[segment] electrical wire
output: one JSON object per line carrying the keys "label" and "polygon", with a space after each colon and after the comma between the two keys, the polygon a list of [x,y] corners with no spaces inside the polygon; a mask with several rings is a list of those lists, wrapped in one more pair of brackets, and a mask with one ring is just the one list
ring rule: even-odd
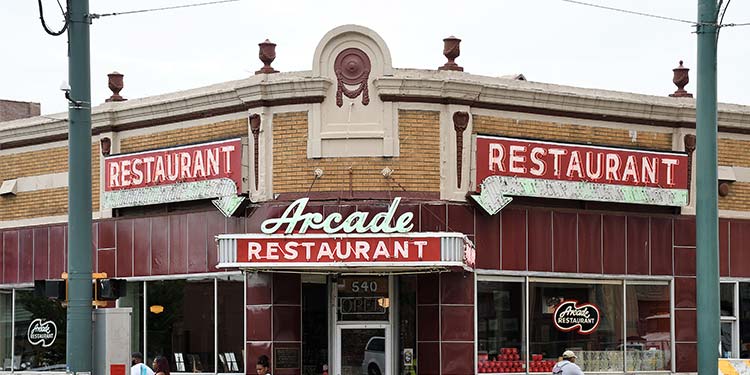
{"label": "electrical wire", "polygon": [[[69,21],[67,13],[63,10],[62,6],[58,0],[58,4],[60,8],[63,15],[64,20],[64,24],[62,28],[58,31],[52,31],[47,25],[44,18],[42,0],[38,0],[38,4],[40,16],[40,20],[44,31],[50,35],[55,36],[59,36],[63,34],[67,29]],[[66,6],[70,6],[69,5],[66,1]]]}
{"label": "electrical wire", "polygon": [[90,17],[94,19],[103,17],[123,15],[151,12],[156,11],[160,11],[177,9],[210,5],[241,1],[239,0],[220,0],[214,1],[201,3],[189,4],[167,7],[146,9],[130,11],[118,12],[107,13],[101,14],[90,14]]}
{"label": "electrical wire", "polygon": [[596,4],[573,0],[560,0],[566,2],[581,5],[603,9],[636,15],[666,20],[677,22],[685,23],[693,25],[699,25],[700,23],[693,21],[675,18],[663,16],[640,12],[611,7]]}

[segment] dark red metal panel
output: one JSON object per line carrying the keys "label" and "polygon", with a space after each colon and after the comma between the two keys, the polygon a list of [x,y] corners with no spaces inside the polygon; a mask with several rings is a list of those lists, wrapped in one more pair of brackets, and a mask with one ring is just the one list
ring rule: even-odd
{"label": "dark red metal panel", "polygon": [[691,309],[689,310],[675,310],[675,341],[694,341],[697,339],[696,330],[696,310]]}
{"label": "dark red metal panel", "polygon": [[729,249],[730,243],[729,235],[730,221],[725,219],[724,220],[720,219],[719,222],[719,254],[720,276],[724,277],[728,277],[730,274],[731,265],[730,264],[730,253]]}
{"label": "dark red metal panel", "polygon": [[3,262],[4,276],[3,281],[5,284],[18,283],[18,278],[19,257],[18,252],[18,230],[12,230],[3,232]]}
{"label": "dark red metal panel", "polygon": [[649,231],[649,218],[643,217],[629,216],[627,219],[627,273],[645,275],[649,274],[649,265],[650,259],[649,254],[650,250]]}
{"label": "dark red metal panel", "polygon": [[440,296],[439,281],[439,275],[434,273],[417,274],[417,303],[422,305],[429,304],[438,304]]}
{"label": "dark red metal panel", "polygon": [[187,254],[188,246],[187,248],[188,225],[187,215],[183,214],[181,215],[174,215],[169,217],[169,274],[180,274],[187,273]]}
{"label": "dark red metal panel", "polygon": [[169,249],[170,227],[170,217],[154,217],[151,221],[151,275],[164,275],[169,273],[169,266],[170,258]]}
{"label": "dark red metal panel", "polygon": [[97,255],[97,263],[98,265],[97,272],[102,272],[106,273],[108,277],[112,277],[115,273],[116,251],[115,249],[104,249],[102,250],[98,250]]}
{"label": "dark red metal panel", "polygon": [[552,212],[547,210],[528,209],[528,269],[531,271],[552,271],[553,256],[552,247]]}
{"label": "dark red metal panel", "polygon": [[278,304],[299,305],[301,304],[301,274],[295,274],[273,273],[273,303],[274,305]]}
{"label": "dark red metal panel", "polygon": [[729,248],[730,260],[729,264],[731,277],[746,277],[750,276],[750,221],[734,220],[730,222],[729,233]]}
{"label": "dark red metal panel", "polygon": [[446,272],[440,274],[441,304],[473,304],[474,298],[474,283],[473,274],[461,272]]}
{"label": "dark red metal panel", "polygon": [[695,373],[697,370],[697,343],[678,343],[675,345],[676,355],[675,363],[676,365],[676,371],[680,373]]}
{"label": "dark red metal panel", "polygon": [[526,270],[526,256],[527,252],[526,231],[526,210],[522,209],[506,209],[501,212],[501,231],[502,235],[501,240],[501,268],[504,270]]}
{"label": "dark red metal panel", "polygon": [[603,222],[603,270],[605,274],[624,274],[626,270],[625,261],[625,253],[626,233],[625,229],[626,225],[626,218],[623,216],[607,215],[603,215],[602,224]]}
{"label": "dark red metal panel", "polygon": [[247,283],[247,305],[253,305],[272,304],[272,298],[271,294],[272,292],[273,274],[260,272],[256,273],[248,274]]}
{"label": "dark red metal panel", "polygon": [[34,238],[33,233],[33,229],[24,229],[19,231],[19,270],[18,281],[22,283],[33,282],[34,278],[33,279],[34,272],[33,268],[34,262],[34,249],[33,244]]}
{"label": "dark red metal panel", "polygon": [[602,224],[601,215],[597,214],[582,214],[578,214],[578,252],[579,272],[584,273],[594,273],[599,274],[603,272],[602,257]]}
{"label": "dark red metal panel", "polygon": [[49,230],[49,278],[57,279],[61,278],[61,274],[67,270],[66,259],[67,253],[66,255],[67,248],[66,244],[67,228],[66,226],[52,226]]}
{"label": "dark red metal panel", "polygon": [[468,235],[472,235],[475,234],[475,210],[474,206],[466,204],[448,204],[448,211],[447,224],[449,231],[458,232]]}
{"label": "dark red metal panel", "polygon": [[574,213],[553,212],[553,247],[554,261],[553,270],[557,272],[578,272],[577,232],[577,215]]}
{"label": "dark red metal panel", "polygon": [[675,276],[696,276],[696,251],[694,247],[674,247]]}
{"label": "dark red metal panel", "polygon": [[678,218],[674,219],[674,246],[696,246],[696,230],[695,217],[693,216],[682,218]]}
{"label": "dark red metal panel", "polygon": [[133,242],[134,231],[133,220],[120,220],[116,222],[116,265],[115,269],[117,277],[128,277],[133,276],[133,265],[134,259]]}
{"label": "dark red metal panel", "polygon": [[33,232],[34,240],[34,279],[37,280],[45,279],[49,278],[49,227],[42,227],[40,228],[35,228]]}
{"label": "dark red metal panel", "polygon": [[274,305],[272,310],[273,320],[273,341],[301,341],[301,306],[279,305]]}
{"label": "dark red metal panel", "polygon": [[207,233],[207,215],[204,211],[200,213],[195,213],[187,214],[187,242],[188,272],[194,273],[207,272],[208,270]]}
{"label": "dark red metal panel", "polygon": [[500,214],[491,216],[476,212],[476,225],[477,229],[476,236],[476,267],[482,269],[500,269]]}
{"label": "dark red metal panel", "polygon": [[98,248],[101,249],[115,248],[116,245],[115,240],[115,220],[104,220],[96,223],[98,227]]}
{"label": "dark red metal panel", "polygon": [[418,342],[417,347],[417,351],[418,375],[441,375],[440,350],[440,342]]}
{"label": "dark red metal panel", "polygon": [[447,209],[446,205],[441,203],[442,204],[424,204],[420,205],[420,212],[421,232],[436,232],[447,231]]}
{"label": "dark red metal panel", "polygon": [[217,235],[226,233],[227,220],[220,212],[216,211],[216,212],[207,213],[207,249],[208,271],[212,272],[217,270],[216,265],[218,262],[218,254],[217,243],[215,238]]}
{"label": "dark red metal panel", "polygon": [[252,305],[247,307],[247,341],[271,341],[271,328],[272,324],[271,317],[271,312],[272,308],[271,305]]}
{"label": "dark red metal panel", "polygon": [[474,344],[470,343],[450,343],[442,342],[441,347],[442,373],[443,375],[451,374],[474,374],[474,359],[475,355],[474,350]]}
{"label": "dark red metal panel", "polygon": [[441,306],[442,325],[441,330],[441,341],[474,341],[474,311],[473,306]]}
{"label": "dark red metal panel", "polygon": [[418,341],[439,341],[440,325],[440,306],[436,305],[419,305],[417,308],[417,323],[418,327],[417,331],[418,337]]}
{"label": "dark red metal panel", "polygon": [[152,238],[151,233],[151,218],[138,218],[133,220],[133,250],[132,252],[133,276],[146,276],[151,274],[151,242]]}
{"label": "dark red metal panel", "polygon": [[673,275],[673,270],[672,219],[668,218],[661,218],[655,217],[651,219],[651,275]]}
{"label": "dark red metal panel", "polygon": [[696,279],[693,277],[677,277],[674,279],[675,285],[675,308],[696,308]]}

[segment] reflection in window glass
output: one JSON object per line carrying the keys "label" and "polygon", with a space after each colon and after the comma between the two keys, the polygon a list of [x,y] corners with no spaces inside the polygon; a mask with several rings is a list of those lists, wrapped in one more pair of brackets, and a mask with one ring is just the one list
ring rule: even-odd
{"label": "reflection in window glass", "polygon": [[416,318],[417,310],[417,277],[414,275],[402,275],[398,277],[398,328],[399,332],[398,337],[398,362],[400,365],[398,374],[403,375],[410,375],[418,373],[415,359],[417,356]]}
{"label": "reflection in window glass", "polygon": [[389,281],[388,276],[343,276],[338,279],[337,284],[337,291],[338,295],[337,302],[337,315],[339,321],[380,321],[389,319],[389,309],[390,305],[389,292]]}
{"label": "reflection in window glass", "polygon": [[[623,371],[623,316],[622,312],[623,304],[622,285],[616,284],[541,283],[529,283],[529,344],[532,357],[555,360],[566,350],[573,350],[577,356],[577,362],[584,372]],[[563,331],[554,324],[554,311],[558,304],[571,300],[578,301],[578,305],[593,304],[599,308],[599,324],[591,333],[582,333],[577,329]]]}
{"label": "reflection in window glass", "polygon": [[746,359],[750,358],[750,283],[739,283],[739,319],[740,341],[740,358]]}
{"label": "reflection in window glass", "polygon": [[325,275],[308,275],[302,274],[302,375],[318,375],[323,373],[323,366],[328,363],[328,326],[327,279]]}
{"label": "reflection in window glass", "polygon": [[[519,282],[479,282],[477,286],[478,336],[478,362],[481,372],[499,372],[510,367],[520,369],[526,358],[524,340],[524,313],[523,284]],[[542,371],[543,368],[552,366],[547,362],[543,363],[539,357],[532,359],[529,365],[531,370]]]}
{"label": "reflection in window glass", "polygon": [[734,283],[720,283],[720,304],[721,316],[734,316]]}
{"label": "reflection in window glass", "polygon": [[218,310],[218,350],[219,365],[218,372],[226,373],[239,372],[244,373],[243,353],[244,331],[240,328],[244,327],[244,284],[242,275],[238,275],[220,279],[218,281],[217,312]]}
{"label": "reflection in window glass", "polygon": [[128,282],[126,296],[120,298],[118,301],[120,307],[127,307],[132,308],[131,325],[131,347],[132,351],[137,351],[143,353],[143,282]]}
{"label": "reflection in window glass", "polygon": [[13,338],[12,331],[12,291],[0,291],[0,356],[3,360],[0,370],[7,371],[11,370],[11,362],[12,358],[11,351],[11,343]]}
{"label": "reflection in window glass", "polygon": [[31,290],[16,290],[15,315],[15,335],[14,339],[15,351],[12,361],[15,370],[28,371],[65,371],[66,355],[66,311],[59,302],[45,297],[38,296]]}
{"label": "reflection in window glass", "polygon": [[157,355],[163,355],[168,358],[171,372],[214,372],[214,279],[193,280],[150,281],[147,285],[148,316],[147,321],[147,357],[150,364]]}
{"label": "reflection in window glass", "polygon": [[626,329],[627,333],[626,344],[627,351],[626,360],[627,371],[644,371],[667,370],[671,369],[671,345],[670,289],[668,285],[634,285],[628,284],[626,290],[626,298],[627,318]]}

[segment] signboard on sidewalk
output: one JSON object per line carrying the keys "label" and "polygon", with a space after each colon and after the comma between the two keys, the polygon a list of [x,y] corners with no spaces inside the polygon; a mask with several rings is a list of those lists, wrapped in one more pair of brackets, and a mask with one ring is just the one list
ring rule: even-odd
{"label": "signboard on sidewalk", "polygon": [[473,196],[476,201],[490,213],[495,214],[511,201],[508,196],[525,196],[534,197],[675,206],[687,205],[688,194],[688,157],[683,153],[651,151],[549,142],[490,136],[476,136],[476,178],[479,194]]}

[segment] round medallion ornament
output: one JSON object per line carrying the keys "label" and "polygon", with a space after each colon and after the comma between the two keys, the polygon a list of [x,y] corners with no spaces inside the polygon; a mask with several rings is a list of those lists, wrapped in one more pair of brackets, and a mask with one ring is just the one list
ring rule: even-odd
{"label": "round medallion ornament", "polygon": [[[357,97],[362,94],[362,102],[365,106],[369,103],[368,84],[368,80],[371,69],[371,63],[369,58],[362,50],[355,48],[349,48],[340,52],[335,61],[334,68],[337,78],[338,84],[336,98],[336,103],[340,108],[343,104],[343,99],[342,94],[352,99]],[[352,90],[346,87],[345,85],[358,86]]]}

